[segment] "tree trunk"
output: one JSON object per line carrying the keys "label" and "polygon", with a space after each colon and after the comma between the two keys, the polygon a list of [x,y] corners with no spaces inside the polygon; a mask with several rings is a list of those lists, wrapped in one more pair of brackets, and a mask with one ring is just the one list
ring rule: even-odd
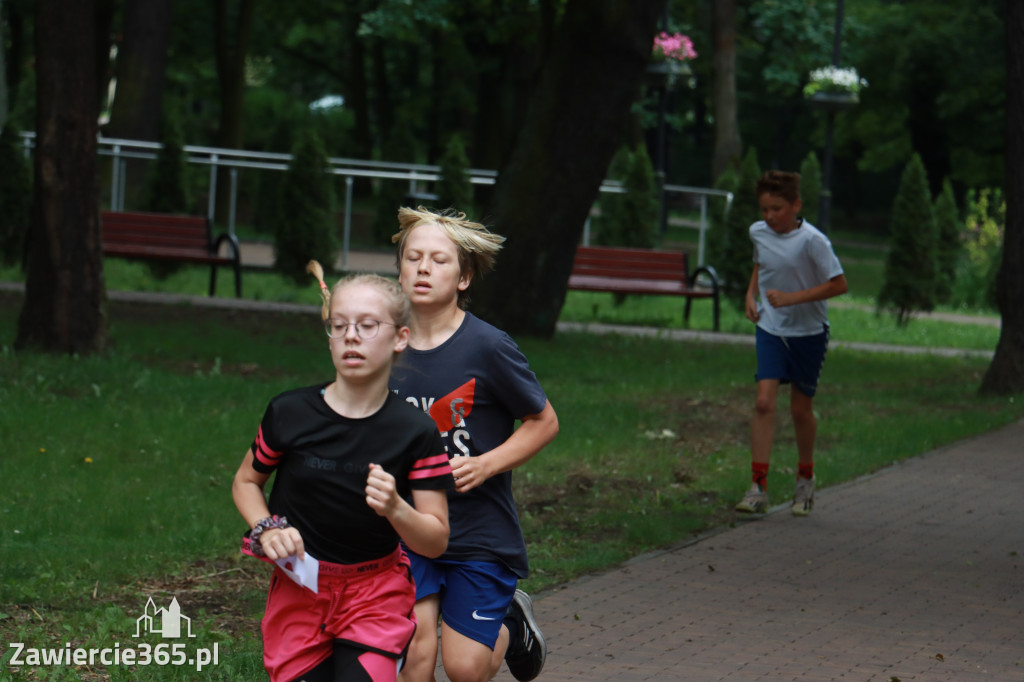
{"label": "tree trunk", "polygon": [[488,320],[509,332],[551,337],[563,304],[575,251],[586,219],[617,147],[651,53],[656,24],[666,0],[569,0],[551,52],[545,62],[512,156],[500,173],[488,222],[508,238],[494,273],[476,285],[475,297]]}
{"label": "tree trunk", "polygon": [[[104,135],[113,138],[149,141],[160,141],[163,97],[166,77],[172,11],[170,0],[128,0],[124,8],[120,43],[115,65],[116,89],[110,112],[110,121],[104,128]],[[125,206],[139,208],[138,196],[146,186],[147,169],[151,167],[149,162],[137,159],[125,159],[125,195],[129,198]],[[105,70],[100,72],[100,97],[104,97],[109,77]],[[108,174],[112,158],[100,159],[104,175]],[[109,55],[109,44],[105,43],[105,50]]]}
{"label": "tree trunk", "polygon": [[1003,258],[997,281],[997,298],[1002,320],[1001,332],[993,360],[984,377],[980,388],[981,394],[1006,395],[1024,392],[1024,308],[1021,304],[1024,299],[1024,3],[1011,2],[1006,5],[1006,49],[1007,53],[1006,96],[1007,139],[1006,154],[1006,220],[1004,237]]}
{"label": "tree trunk", "polygon": [[367,159],[372,158],[372,137],[369,93],[369,83],[366,76],[367,62],[366,41],[358,36],[359,21],[357,17],[346,17],[346,38],[350,45],[350,56],[346,65],[348,76],[349,86],[346,91],[346,105],[354,114],[353,150],[344,154]]}
{"label": "tree trunk", "polygon": [[166,77],[171,20],[171,0],[128,0],[124,8],[122,39],[116,61],[117,89],[106,134],[112,137],[159,142],[163,95]]}
{"label": "tree trunk", "polygon": [[712,12],[713,52],[712,112],[714,123],[714,147],[712,169],[712,183],[730,167],[738,168],[742,159],[742,145],[738,122],[738,110],[736,84],[736,0],[714,0]]}
{"label": "tree trunk", "polygon": [[104,349],[107,339],[106,295],[103,276],[96,165],[97,131],[97,97],[95,59],[94,0],[67,3],[60,0],[35,0],[35,18],[37,91],[35,178],[25,297],[19,320],[15,348],[74,354],[87,354]]}
{"label": "tree trunk", "polygon": [[[245,65],[254,14],[255,0],[215,0],[215,58],[219,84],[220,111],[216,146],[229,149],[240,149],[242,145],[242,118],[245,84]],[[230,196],[230,176],[228,170],[222,168],[217,174],[217,216],[227,216]],[[237,6],[236,11],[230,12],[229,3]]]}
{"label": "tree trunk", "polygon": [[[0,131],[6,124],[7,118],[9,113],[10,103],[7,84],[7,74],[5,57],[6,49],[5,41],[0,41]],[[3,2],[0,0],[0,17],[3,17]]]}

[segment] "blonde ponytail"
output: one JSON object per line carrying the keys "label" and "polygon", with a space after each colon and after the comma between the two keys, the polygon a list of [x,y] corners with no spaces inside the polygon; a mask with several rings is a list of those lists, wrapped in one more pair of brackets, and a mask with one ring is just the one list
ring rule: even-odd
{"label": "blonde ponytail", "polygon": [[330,290],[324,280],[324,273],[321,264],[315,260],[310,260],[306,267],[306,272],[313,275],[318,281],[321,289],[320,293],[323,300],[321,314],[323,320],[329,319],[330,315],[331,294]]}

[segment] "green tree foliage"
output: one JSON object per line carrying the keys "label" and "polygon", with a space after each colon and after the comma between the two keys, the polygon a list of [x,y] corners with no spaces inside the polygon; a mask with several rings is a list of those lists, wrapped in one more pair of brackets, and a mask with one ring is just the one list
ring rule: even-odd
{"label": "green tree foliage", "polygon": [[[757,63],[769,94],[794,96],[799,93],[808,72],[827,63],[832,37],[833,25],[831,12],[822,10],[824,3],[798,0],[774,0],[751,3],[750,12],[752,42],[750,46],[757,51]],[[791,49],[798,44],[800,49]]]}
{"label": "green tree foliage", "polygon": [[337,236],[333,221],[334,198],[331,177],[328,172],[327,159],[320,140],[313,130],[307,129],[301,132],[292,152],[293,158],[281,184],[275,229],[275,269],[298,283],[309,280],[304,268],[309,260],[315,258],[329,268],[336,262],[338,254]]}
{"label": "green tree foliage", "polygon": [[0,139],[0,166],[3,170],[0,174],[0,262],[8,266],[19,264],[24,265],[25,251],[25,241],[31,218],[32,182],[31,173],[28,163],[24,157],[24,150],[19,136],[12,125],[4,126]]}
{"label": "green tree foliage", "polygon": [[744,308],[746,291],[749,284],[752,268],[753,248],[749,235],[749,226],[760,217],[760,208],[756,194],[756,183],[761,174],[756,149],[750,148],[745,156],[738,172],[730,171],[722,175],[716,184],[716,188],[733,192],[734,198],[729,215],[718,214],[709,236],[709,264],[715,267],[720,279],[720,285],[726,298],[740,309]]}
{"label": "green tree foliage", "polygon": [[600,198],[600,215],[595,221],[596,243],[612,246],[651,248],[655,246],[660,210],[657,185],[652,164],[645,147],[642,143],[632,151],[627,145],[620,148],[610,166],[609,177],[621,182],[625,193],[603,193]]}
{"label": "green tree foliage", "polygon": [[812,151],[805,158],[801,164],[799,172],[801,177],[800,186],[802,205],[802,216],[813,224],[817,224],[819,220],[820,197],[822,188],[822,176],[821,167],[816,154]]}
{"label": "green tree foliage", "polygon": [[438,197],[438,207],[453,207],[468,214],[474,214],[473,207],[473,187],[470,181],[469,172],[469,160],[466,154],[465,146],[461,136],[456,134],[449,139],[444,155],[440,158],[441,179],[436,183],[435,192]]}
{"label": "green tree foliage", "polygon": [[962,249],[960,238],[960,219],[951,182],[948,176],[943,183],[941,192],[937,197],[933,208],[935,217],[937,234],[936,255],[937,280],[936,299],[937,303],[949,303],[956,276],[957,265]]}
{"label": "green tree foliage", "polygon": [[936,262],[937,234],[925,168],[919,155],[915,154],[905,168],[899,186],[891,215],[890,237],[891,243],[885,269],[884,283],[878,298],[878,307],[895,310],[898,325],[906,325],[915,312],[930,311],[934,308],[937,277]]}
{"label": "green tree foliage", "polygon": [[999,188],[968,192],[965,228],[961,236],[963,247],[958,261],[956,277],[953,287],[952,301],[960,306],[991,309],[996,307],[996,281],[1001,262],[1006,222],[1006,203]]}
{"label": "green tree foliage", "polygon": [[853,31],[867,34],[864,40],[848,39],[846,55],[870,83],[858,107],[838,118],[837,146],[860,149],[859,169],[879,172],[904,166],[914,150],[920,151],[928,175],[936,182],[930,190],[937,194],[939,179],[947,177],[971,187],[997,185],[1003,178],[1005,99],[1005,42],[1004,1],[990,0],[967,3],[950,0],[910,0],[898,3],[868,0],[848,4],[847,26]]}

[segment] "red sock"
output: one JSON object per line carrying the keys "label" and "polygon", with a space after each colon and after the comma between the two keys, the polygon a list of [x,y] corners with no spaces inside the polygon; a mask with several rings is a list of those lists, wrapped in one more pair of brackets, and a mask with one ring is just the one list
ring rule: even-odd
{"label": "red sock", "polygon": [[798,469],[798,477],[801,478],[809,479],[813,478],[813,462],[806,464],[799,464]]}
{"label": "red sock", "polygon": [[752,476],[753,482],[757,484],[762,491],[766,490],[766,483],[769,467],[769,463],[752,462]]}

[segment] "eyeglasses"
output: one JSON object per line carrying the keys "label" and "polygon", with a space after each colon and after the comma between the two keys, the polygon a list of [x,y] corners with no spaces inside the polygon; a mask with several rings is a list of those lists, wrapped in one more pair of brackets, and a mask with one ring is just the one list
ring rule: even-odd
{"label": "eyeglasses", "polygon": [[366,340],[373,339],[378,333],[381,324],[387,324],[395,327],[393,323],[370,319],[361,320],[357,322],[349,322],[339,319],[333,319],[324,320],[324,327],[327,334],[330,338],[343,338],[347,333],[350,326],[354,326],[357,336],[361,339]]}

